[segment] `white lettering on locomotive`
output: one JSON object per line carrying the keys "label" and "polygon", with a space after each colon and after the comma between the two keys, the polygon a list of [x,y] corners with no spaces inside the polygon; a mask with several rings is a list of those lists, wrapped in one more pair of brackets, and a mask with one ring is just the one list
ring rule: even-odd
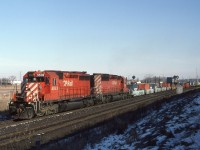
{"label": "white lettering on locomotive", "polygon": [[66,80],[62,81],[64,82],[64,86],[73,86],[73,81]]}
{"label": "white lettering on locomotive", "polygon": [[44,77],[44,74],[37,74],[37,77]]}
{"label": "white lettering on locomotive", "polygon": [[117,81],[112,81],[112,85],[117,85]]}

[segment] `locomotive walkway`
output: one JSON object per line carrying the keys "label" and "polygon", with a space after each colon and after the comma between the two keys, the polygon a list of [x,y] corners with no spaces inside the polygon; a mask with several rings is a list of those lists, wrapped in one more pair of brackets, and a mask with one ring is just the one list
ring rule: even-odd
{"label": "locomotive walkway", "polygon": [[[169,98],[176,95],[175,91],[168,91],[164,92],[148,95],[137,97],[131,99],[123,100],[105,104],[95,106],[67,112],[57,114],[49,116],[35,118],[31,120],[26,120],[17,122],[11,121],[5,122],[0,124],[0,149],[5,149],[3,150],[10,149],[28,149],[38,144],[44,144],[62,137],[70,135],[100,123],[122,114],[133,111],[151,104],[157,101]],[[191,88],[183,91],[184,93],[191,92],[200,89],[198,88]]]}

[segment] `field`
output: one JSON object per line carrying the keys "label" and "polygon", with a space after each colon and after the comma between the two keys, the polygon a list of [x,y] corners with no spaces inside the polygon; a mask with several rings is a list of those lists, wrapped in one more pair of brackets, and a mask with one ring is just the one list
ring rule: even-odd
{"label": "field", "polygon": [[[0,111],[4,111],[8,109],[8,103],[10,100],[13,94],[16,90],[16,85],[11,85],[7,86],[0,86]],[[17,86],[17,89],[20,89],[20,86]]]}

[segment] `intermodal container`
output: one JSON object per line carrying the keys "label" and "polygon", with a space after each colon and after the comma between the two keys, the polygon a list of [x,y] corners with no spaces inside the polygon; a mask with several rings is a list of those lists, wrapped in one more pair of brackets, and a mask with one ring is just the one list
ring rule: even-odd
{"label": "intermodal container", "polygon": [[158,86],[157,85],[156,83],[150,83],[149,86],[150,84],[150,89],[154,89]]}
{"label": "intermodal container", "polygon": [[167,77],[167,83],[171,83],[171,85],[174,81],[172,77]]}
{"label": "intermodal container", "polygon": [[149,90],[150,89],[150,85],[145,83],[140,83],[142,84],[138,84],[138,90]]}
{"label": "intermodal container", "polygon": [[161,90],[162,91],[166,91],[166,87],[162,87]]}
{"label": "intermodal container", "polygon": [[164,82],[163,84],[162,82],[162,87],[170,87],[170,83],[168,83]]}
{"label": "intermodal container", "polygon": [[134,96],[146,95],[145,94],[145,90],[140,90],[136,91],[132,91],[131,95],[132,94]]}
{"label": "intermodal container", "polygon": [[160,88],[155,88],[155,93],[160,92],[163,90]]}
{"label": "intermodal container", "polygon": [[167,90],[171,90],[171,87],[167,87]]}
{"label": "intermodal container", "polygon": [[188,83],[184,83],[183,86],[183,88],[189,88],[190,86],[190,84]]}
{"label": "intermodal container", "polygon": [[176,93],[179,94],[183,93],[183,86],[179,85],[177,85],[176,88]]}
{"label": "intermodal container", "polygon": [[146,95],[147,94],[150,94],[154,93],[154,89],[148,89],[150,90],[145,90]]}

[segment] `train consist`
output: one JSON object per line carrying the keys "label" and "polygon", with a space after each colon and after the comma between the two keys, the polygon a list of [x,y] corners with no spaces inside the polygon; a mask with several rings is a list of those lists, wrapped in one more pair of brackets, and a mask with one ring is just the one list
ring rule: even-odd
{"label": "train consist", "polygon": [[60,71],[48,70],[46,71],[41,71],[27,72],[23,77],[23,81],[21,87],[21,93],[16,92],[13,97],[9,105],[9,110],[11,114],[16,116],[22,119],[32,118],[36,115],[41,116],[61,112],[68,110],[76,109],[93,105],[101,103],[105,103],[122,99],[126,99],[129,95],[129,91],[127,87],[127,82],[125,77],[115,75],[96,73],[92,75],[88,74],[85,72],[78,72]]}
{"label": "train consist", "polygon": [[165,91],[173,89],[172,88],[170,83],[164,83],[159,86],[157,84],[153,83],[154,84],[142,83],[133,83],[129,85],[128,85],[130,92],[131,95],[136,96],[144,95],[149,94],[160,92]]}
{"label": "train consist", "polygon": [[[116,75],[97,73],[92,74],[94,75],[87,74],[87,72],[63,71],[48,70],[46,71],[40,71],[28,72],[23,76],[23,80],[20,93],[16,92],[11,100],[9,104],[9,110],[11,114],[18,118],[23,119],[29,119],[35,116],[42,116],[56,113],[90,106],[98,104],[112,102],[112,101],[121,100],[136,96],[155,93],[168,90],[173,89],[172,84],[168,83],[163,83],[160,85],[155,84],[139,83],[141,84],[135,83],[127,84],[127,80],[125,77]],[[188,85],[184,85],[186,89],[190,85],[186,84]]]}

